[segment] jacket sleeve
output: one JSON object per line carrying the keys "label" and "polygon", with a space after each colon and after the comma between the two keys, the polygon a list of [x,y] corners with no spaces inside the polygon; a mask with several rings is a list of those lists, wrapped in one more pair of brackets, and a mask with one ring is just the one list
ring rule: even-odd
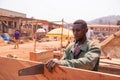
{"label": "jacket sleeve", "polygon": [[91,44],[89,47],[88,51],[86,52],[84,56],[80,57],[77,59],[67,59],[66,53],[67,55],[66,51],[63,59],[63,60],[60,61],[61,65],[71,67],[79,68],[83,69],[92,70],[95,66],[97,62],[100,57],[100,46],[99,46],[95,44]]}
{"label": "jacket sleeve", "polygon": [[61,60],[65,60],[70,59],[69,57],[71,49],[72,46],[73,48],[74,43],[70,43],[67,47],[65,51],[63,56],[62,56]]}

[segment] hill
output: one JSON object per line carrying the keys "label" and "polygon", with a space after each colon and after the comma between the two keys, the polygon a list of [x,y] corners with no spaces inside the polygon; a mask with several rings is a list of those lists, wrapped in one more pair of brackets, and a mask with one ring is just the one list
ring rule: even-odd
{"label": "hill", "polygon": [[117,21],[120,20],[120,15],[109,15],[111,16],[107,16],[95,19],[91,21],[88,21],[88,24],[110,24],[114,25],[117,24]]}

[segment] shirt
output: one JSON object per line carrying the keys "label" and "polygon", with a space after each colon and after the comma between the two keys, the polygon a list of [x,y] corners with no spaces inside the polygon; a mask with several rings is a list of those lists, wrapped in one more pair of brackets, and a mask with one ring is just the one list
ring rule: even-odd
{"label": "shirt", "polygon": [[19,39],[20,35],[19,31],[15,31],[14,35],[15,37],[15,39]]}
{"label": "shirt", "polygon": [[80,49],[81,46],[77,43],[76,43],[74,47],[74,58],[75,58],[79,55]]}

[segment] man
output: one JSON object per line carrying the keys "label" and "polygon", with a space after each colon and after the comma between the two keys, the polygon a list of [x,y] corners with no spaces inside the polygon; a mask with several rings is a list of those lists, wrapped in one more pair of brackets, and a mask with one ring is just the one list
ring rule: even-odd
{"label": "man", "polygon": [[87,23],[83,20],[78,20],[74,22],[73,25],[73,32],[75,40],[75,42],[69,44],[69,46],[67,47],[61,60],[53,59],[47,62],[46,65],[46,66],[49,71],[53,71],[51,70],[55,67],[54,66],[58,64],[59,65],[71,67],[83,69],[97,71],[98,69],[99,63],[100,53],[100,49],[99,45],[94,42],[90,42],[87,38],[86,36],[86,32],[88,31]]}
{"label": "man", "polygon": [[92,27],[90,28],[89,28],[86,34],[87,38],[91,40],[94,38],[94,32]]}
{"label": "man", "polygon": [[16,30],[14,33],[15,42],[14,49],[19,48],[19,42],[20,34],[19,30]]}

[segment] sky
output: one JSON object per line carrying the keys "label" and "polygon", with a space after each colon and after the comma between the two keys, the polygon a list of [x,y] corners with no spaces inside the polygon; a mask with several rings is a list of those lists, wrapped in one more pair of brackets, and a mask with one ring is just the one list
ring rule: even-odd
{"label": "sky", "polygon": [[94,19],[111,15],[120,15],[120,0],[0,0],[0,8],[6,9],[19,12],[24,13],[26,14],[28,18],[35,17],[33,18],[39,19],[51,21],[62,21],[60,20],[64,19],[64,21],[71,23],[78,19],[82,19],[86,21],[89,21]]}

